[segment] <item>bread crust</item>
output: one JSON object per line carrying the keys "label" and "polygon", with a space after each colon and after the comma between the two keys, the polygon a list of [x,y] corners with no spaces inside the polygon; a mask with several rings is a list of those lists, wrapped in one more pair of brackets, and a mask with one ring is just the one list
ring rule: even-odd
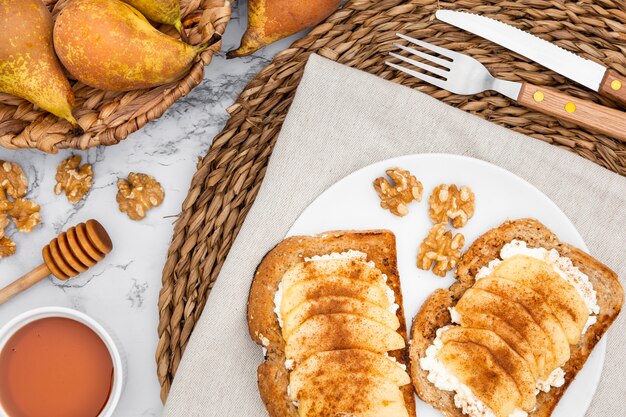
{"label": "bread crust", "polygon": [[593,349],[620,312],[624,296],[624,292],[615,272],[583,251],[563,242],[540,222],[534,219],[522,219],[507,222],[485,233],[474,242],[460,260],[457,271],[457,281],[448,289],[437,290],[427,299],[413,321],[411,332],[410,360],[411,364],[411,378],[418,396],[424,401],[440,411],[447,417],[464,417],[462,411],[454,405],[454,392],[438,390],[427,378],[428,372],[421,369],[419,359],[425,356],[425,350],[434,342],[436,329],[452,323],[448,308],[454,306],[466,290],[473,285],[475,276],[480,268],[487,265],[489,261],[499,257],[500,249],[507,243],[514,239],[524,240],[531,247],[542,247],[548,249],[556,249],[563,256],[569,257],[575,265],[588,276],[596,291],[600,308],[597,322],[589,328],[576,346],[571,347],[571,357],[563,367],[565,374],[565,384],[561,387],[551,389],[549,393],[540,392],[537,397],[537,407],[533,412],[529,413],[529,417],[549,417],[570,384],[582,368]]}
{"label": "bread crust", "polygon": [[[284,273],[294,265],[307,257],[351,250],[363,251],[388,278],[388,284],[395,294],[396,303],[401,307],[396,312],[401,327],[397,330],[407,341],[407,328],[404,314],[398,269],[395,237],[390,230],[370,230],[368,231],[334,231],[312,236],[297,236],[286,238],[270,251],[266,255],[257,268],[251,287],[248,303],[248,325],[251,338],[266,349],[265,360],[258,368],[258,384],[261,397],[271,417],[297,417],[298,413],[288,396],[287,389],[289,383],[284,354],[285,343],[274,309],[274,297]],[[403,393],[407,409],[411,417],[416,417],[413,387],[409,384],[400,388]],[[407,348],[389,353],[399,362],[406,365],[409,373],[410,367]]]}

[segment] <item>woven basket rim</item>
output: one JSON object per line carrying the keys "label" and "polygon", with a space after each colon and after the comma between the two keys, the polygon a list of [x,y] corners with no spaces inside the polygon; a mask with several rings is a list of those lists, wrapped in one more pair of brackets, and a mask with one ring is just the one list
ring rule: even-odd
{"label": "woven basket rim", "polygon": [[[181,14],[183,21],[192,25],[186,29],[190,43],[196,45],[213,39],[217,41],[200,54],[184,76],[176,82],[148,89],[125,92],[107,92],[89,87],[79,82],[70,80],[76,99],[76,105],[73,112],[84,132],[80,135],[68,122],[37,108],[26,100],[0,92],[0,146],[11,149],[34,148],[50,153],[54,153],[63,148],[85,149],[96,146],[117,144],[151,121],[160,117],[178,99],[185,96],[202,81],[204,74],[204,67],[210,63],[214,54],[221,50],[221,38],[231,17],[230,1],[226,0],[181,0]],[[43,0],[54,16],[58,14],[68,0]],[[174,36],[176,30],[166,25],[160,25],[159,29]]]}

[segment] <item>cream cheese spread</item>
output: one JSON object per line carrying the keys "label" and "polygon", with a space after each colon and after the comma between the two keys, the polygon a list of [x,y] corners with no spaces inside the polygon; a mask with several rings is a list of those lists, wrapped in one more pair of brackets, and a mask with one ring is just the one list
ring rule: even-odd
{"label": "cream cheese spread", "polygon": [[388,352],[385,352],[384,355],[386,357],[390,360],[395,363],[404,371],[408,370],[406,365],[399,362],[398,362],[396,358],[389,355]]}
{"label": "cream cheese spread", "polygon": [[[439,352],[444,345],[440,338],[441,334],[451,326],[446,326],[437,330],[435,339],[432,345],[427,348],[425,357],[420,359],[420,367],[424,370],[429,371],[427,379],[439,389],[446,391],[455,391],[454,401],[456,406],[461,409],[463,413],[471,417],[496,417],[495,414],[488,406],[475,396],[471,389],[466,385],[461,383],[458,379],[438,358]],[[528,414],[517,407],[508,417],[527,417]]]}
{"label": "cream cheese spread", "polygon": [[546,393],[550,391],[551,387],[561,387],[565,382],[565,373],[563,369],[559,367],[554,370],[545,381],[539,380],[536,385],[538,391],[536,392],[542,391]]}
{"label": "cream cheese spread", "polygon": [[[357,259],[365,261],[367,257],[366,253],[359,251],[350,249],[350,250],[339,253],[333,252],[329,254],[321,255],[315,255],[311,257],[305,257],[304,260],[306,262],[323,260],[340,259]],[[371,261],[367,263],[373,267],[374,263]]]}
{"label": "cream cheese spread", "polygon": [[597,295],[587,275],[582,272],[578,267],[574,266],[570,258],[561,256],[556,249],[548,250],[544,248],[532,248],[528,247],[526,242],[519,240],[514,240],[504,245],[500,252],[500,259],[495,259],[489,262],[487,266],[481,268],[476,275],[476,280],[489,276],[498,265],[504,260],[517,255],[523,255],[544,261],[552,267],[555,272],[574,287],[585,303],[588,309],[590,316],[584,328],[583,335],[588,328],[596,322],[597,318],[595,315],[599,314],[600,308],[597,302]]}
{"label": "cream cheese spread", "polygon": [[259,333],[258,335],[262,343],[262,348],[263,356],[266,357],[267,355],[267,346],[269,346],[270,342],[268,338],[263,335],[264,334]]}
{"label": "cream cheese spread", "polygon": [[283,328],[283,323],[282,316],[280,311],[281,301],[282,303],[283,289],[282,282],[280,282],[277,290],[274,297],[274,312],[277,316],[278,321],[281,329]]}
{"label": "cream cheese spread", "polygon": [[[385,293],[390,304],[389,308],[388,309],[391,313],[395,314],[399,308],[399,306],[395,301],[395,292],[388,286],[390,285],[385,285],[384,287]],[[386,283],[388,279],[386,275],[382,274],[383,278],[385,283]]]}

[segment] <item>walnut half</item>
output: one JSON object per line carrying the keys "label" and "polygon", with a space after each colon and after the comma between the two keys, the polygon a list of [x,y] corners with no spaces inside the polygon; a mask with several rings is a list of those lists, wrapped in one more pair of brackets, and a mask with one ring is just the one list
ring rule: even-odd
{"label": "walnut half", "polygon": [[126,213],[131,220],[140,220],[146,217],[146,211],[161,204],[165,195],[161,184],[152,177],[146,174],[140,173],[130,173],[127,179],[119,179],[117,183],[118,191],[116,199],[118,203],[120,211]]}
{"label": "walnut half", "polygon": [[4,229],[9,225],[10,221],[8,217],[8,216],[4,210],[0,211],[0,239],[4,237]]}
{"label": "walnut half", "polygon": [[59,164],[55,178],[57,183],[54,188],[55,194],[60,195],[63,189],[69,202],[74,204],[82,200],[89,191],[93,183],[93,175],[92,166],[89,164],[80,165],[82,157],[77,154],[66,159]]}
{"label": "walnut half", "polygon": [[5,236],[5,229],[9,223],[9,219],[12,219],[15,224],[19,232],[29,232],[41,222],[39,205],[32,201],[24,199],[28,185],[28,181],[21,167],[16,163],[12,162],[0,161],[0,258],[13,255],[16,251],[16,244],[7,236]]}
{"label": "walnut half", "polygon": [[9,204],[9,207],[7,212],[11,217],[17,229],[21,232],[31,232],[35,226],[37,226],[41,222],[40,207],[35,201],[19,198]]}
{"label": "walnut half", "polygon": [[0,259],[6,257],[13,255],[16,251],[16,246],[14,242],[9,238],[5,236],[1,238],[0,239]]}
{"label": "walnut half", "polygon": [[422,184],[408,170],[404,170],[396,167],[396,168],[389,169],[385,172],[392,180],[394,184],[393,187],[385,177],[377,178],[374,182],[374,187],[380,198],[381,202],[380,204],[382,208],[390,210],[394,215],[401,216],[408,214],[408,205],[413,201],[421,201],[423,188]]}
{"label": "walnut half", "polygon": [[432,227],[432,228],[420,246],[417,259],[417,267],[424,270],[430,270],[433,266],[433,274],[444,277],[448,271],[452,270],[458,263],[465,240],[464,236],[459,233],[453,236],[451,231],[446,231],[446,223],[439,223]]}
{"label": "walnut half", "polygon": [[453,227],[458,228],[463,227],[474,214],[475,204],[475,196],[469,186],[461,186],[460,189],[455,185],[447,185],[443,184],[435,187],[429,199],[430,208],[429,215],[434,224],[451,222]]}
{"label": "walnut half", "polygon": [[1,197],[5,199],[7,194],[13,198],[21,198],[26,194],[28,181],[21,167],[17,163],[4,161],[0,161],[0,188],[3,192]]}

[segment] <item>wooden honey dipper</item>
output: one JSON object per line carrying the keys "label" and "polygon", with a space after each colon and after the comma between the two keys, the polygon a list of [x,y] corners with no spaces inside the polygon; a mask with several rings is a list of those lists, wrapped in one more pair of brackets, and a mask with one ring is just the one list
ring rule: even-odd
{"label": "wooden honey dipper", "polygon": [[93,218],[85,223],[80,223],[59,235],[43,248],[42,253],[44,263],[16,280],[4,288],[0,290],[0,305],[14,296],[35,284],[51,274],[61,280],[67,280],[83,272],[104,258],[112,249],[112,241],[103,226]]}

